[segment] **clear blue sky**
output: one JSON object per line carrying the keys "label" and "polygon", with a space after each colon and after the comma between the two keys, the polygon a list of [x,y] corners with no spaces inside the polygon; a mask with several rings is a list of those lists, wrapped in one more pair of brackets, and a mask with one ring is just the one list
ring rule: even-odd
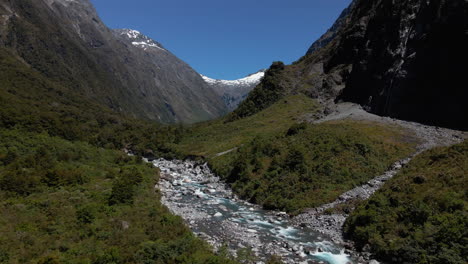
{"label": "clear blue sky", "polygon": [[193,67],[198,72],[213,78],[222,79],[235,79],[243,77],[260,69],[269,67],[271,62],[279,60],[289,64],[303,56],[311,44],[318,38],[331,26],[342,10],[348,6],[351,0],[130,0],[91,0],[103,21],[111,28],[129,28],[138,30],[159,42],[166,48]]}

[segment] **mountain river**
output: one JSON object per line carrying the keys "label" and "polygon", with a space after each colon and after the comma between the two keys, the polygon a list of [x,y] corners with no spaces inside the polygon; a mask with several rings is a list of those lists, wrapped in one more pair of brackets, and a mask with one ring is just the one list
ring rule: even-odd
{"label": "mountain river", "polygon": [[251,248],[253,253],[259,258],[258,263],[262,263],[272,255],[281,256],[286,263],[316,263],[345,264],[354,262],[344,251],[342,247],[331,242],[329,238],[311,229],[294,227],[290,221],[289,215],[283,212],[264,210],[257,206],[237,198],[232,192],[230,188],[211,172],[207,165],[191,161],[186,161],[157,159],[149,161],[161,170],[161,179],[156,187],[162,192],[162,201],[173,213],[182,217],[194,233],[217,248],[223,245],[227,245],[230,251],[234,252],[241,248]]}

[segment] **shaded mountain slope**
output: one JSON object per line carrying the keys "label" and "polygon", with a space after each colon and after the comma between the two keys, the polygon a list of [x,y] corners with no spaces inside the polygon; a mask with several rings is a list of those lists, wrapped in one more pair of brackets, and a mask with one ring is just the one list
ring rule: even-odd
{"label": "shaded mountain slope", "polygon": [[143,50],[140,45],[134,45],[106,27],[99,18],[89,0],[69,1],[64,0],[14,1],[1,0],[1,45],[14,51],[19,59],[48,77],[74,89],[75,91],[106,105],[117,111],[138,117],[151,119],[166,123],[175,122],[194,122],[213,118],[221,115],[226,111],[222,101],[193,69],[166,50],[160,50],[153,46]]}
{"label": "shaded mountain slope", "polygon": [[40,73],[30,68],[5,49],[0,47],[0,113],[0,127],[7,129],[16,129],[38,133],[45,133],[73,141],[84,141],[96,146],[116,149],[129,148],[140,154],[156,154],[164,156],[174,152],[165,146],[177,140],[179,128],[164,126],[151,122],[137,119],[120,114],[76,92],[71,88],[46,78]]}

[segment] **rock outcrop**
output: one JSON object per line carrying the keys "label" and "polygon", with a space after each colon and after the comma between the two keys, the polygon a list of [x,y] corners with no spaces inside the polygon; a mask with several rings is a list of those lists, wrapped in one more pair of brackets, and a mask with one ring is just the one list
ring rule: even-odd
{"label": "rock outcrop", "polygon": [[352,14],[349,25],[338,50],[343,49],[352,59],[352,70],[346,80],[346,87],[339,98],[343,100],[352,101],[364,105],[373,113],[404,119],[419,121],[427,124],[467,129],[468,125],[465,115],[468,111],[467,105],[464,101],[468,94],[465,83],[465,76],[468,72],[465,64],[468,58],[468,2],[463,0],[442,1],[436,0],[414,0],[412,1],[358,1],[356,10]]}

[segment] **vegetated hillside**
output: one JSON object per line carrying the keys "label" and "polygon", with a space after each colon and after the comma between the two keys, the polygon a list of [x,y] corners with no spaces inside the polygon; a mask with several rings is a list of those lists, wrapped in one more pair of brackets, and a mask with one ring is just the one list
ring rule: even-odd
{"label": "vegetated hillside", "polygon": [[95,103],[69,88],[48,79],[38,72],[32,69],[23,63],[5,49],[0,47],[0,77],[1,81],[0,88],[0,127],[8,129],[20,129],[40,133],[45,132],[51,135],[74,141],[76,140],[88,142],[96,146],[114,149],[129,148],[140,154],[151,154],[170,157],[175,154],[167,145],[177,141],[182,130],[176,127],[168,127],[155,124],[150,122],[127,117],[116,113],[106,107]]}
{"label": "vegetated hillside", "polygon": [[159,202],[159,194],[155,193],[154,186],[158,179],[158,171],[141,162],[141,157],[130,158],[123,152],[112,150],[126,148],[140,154],[173,157],[177,155],[168,145],[177,142],[184,129],[157,125],[148,121],[126,117],[92,101],[57,82],[48,79],[19,60],[4,48],[0,48],[0,133],[0,234],[0,262],[5,263],[114,263],[140,263],[151,260],[163,263],[229,263],[227,257],[213,255],[210,248],[190,233],[181,219],[172,215]]}
{"label": "vegetated hillside", "polygon": [[137,39],[126,39],[107,28],[99,18],[89,0],[70,1],[62,0],[20,0],[9,1],[1,0],[0,5],[0,46],[8,48],[22,61],[48,78],[52,79],[95,101],[110,107],[115,111],[138,117],[151,119],[165,123],[183,122],[187,123],[211,119],[223,115],[226,111],[223,102],[195,71],[164,48],[141,45],[140,35]]}
{"label": "vegetated hillside", "polygon": [[232,121],[253,115],[267,108],[276,102],[281,98],[288,94],[284,87],[288,87],[290,83],[285,73],[285,67],[284,63],[277,61],[279,62],[274,62],[266,72],[260,84],[251,91],[245,100],[240,103],[237,109],[228,115],[227,122]]}
{"label": "vegetated hillside", "polygon": [[466,183],[468,182],[468,142],[457,145],[429,150],[419,155],[405,168],[352,214],[345,225],[345,233],[361,248],[368,244],[377,257],[389,263],[466,263],[468,259],[466,240],[468,236],[468,220],[467,209],[468,203]]}
{"label": "vegetated hillside", "polygon": [[143,164],[140,157],[129,157],[125,153],[94,147],[82,142],[72,142],[48,135],[22,131],[0,129],[0,234],[0,263],[215,263],[235,263],[226,257],[213,255],[209,246],[194,236],[179,217],[174,216],[159,202],[160,194],[153,189],[159,177],[159,171],[147,164]]}
{"label": "vegetated hillside", "polygon": [[305,208],[317,206],[335,199],[344,192],[382,173],[397,160],[407,157],[413,152],[416,141],[412,134],[401,128],[370,122],[338,121],[321,124],[307,124],[300,121],[313,119],[315,114],[320,110],[315,101],[304,95],[286,96],[271,106],[253,115],[227,122],[229,117],[220,120],[198,124],[188,129],[174,148],[187,155],[204,156],[213,170],[231,185],[235,192],[244,198],[268,208],[285,210],[291,213],[296,213]]}
{"label": "vegetated hillside", "polygon": [[415,0],[409,1],[355,0],[326,34],[313,45],[308,53],[298,61],[277,71],[275,80],[266,78],[259,85],[234,113],[239,116],[246,116],[265,108],[283,95],[301,92],[325,102],[336,99],[355,102],[365,106],[368,110],[376,114],[416,121],[428,124],[463,129],[468,129],[466,119],[461,113],[468,112],[468,108],[464,101],[468,94],[462,83],[467,72],[464,62],[468,60],[468,37],[466,33],[468,26],[468,3],[462,0],[444,1],[433,1]]}
{"label": "vegetated hillside", "polygon": [[235,122],[227,122],[227,117],[212,121],[196,124],[186,128],[178,143],[171,146],[179,152],[191,156],[200,156],[208,158],[212,157],[219,153],[231,150],[244,144],[248,143],[257,136],[276,135],[282,133],[294,124],[314,114],[319,108],[315,101],[304,95],[296,95],[287,97],[274,105],[252,116],[236,120]]}
{"label": "vegetated hillside", "polygon": [[209,162],[215,172],[222,176],[242,198],[261,205],[265,208],[283,210],[291,214],[299,213],[302,209],[314,207],[334,200],[343,193],[366,182],[387,170],[395,161],[405,158],[414,151],[415,139],[405,130],[371,122],[345,121],[335,121],[315,125],[303,123],[295,124],[275,135],[263,135],[255,137],[252,141],[242,146],[235,152],[211,159]]}

